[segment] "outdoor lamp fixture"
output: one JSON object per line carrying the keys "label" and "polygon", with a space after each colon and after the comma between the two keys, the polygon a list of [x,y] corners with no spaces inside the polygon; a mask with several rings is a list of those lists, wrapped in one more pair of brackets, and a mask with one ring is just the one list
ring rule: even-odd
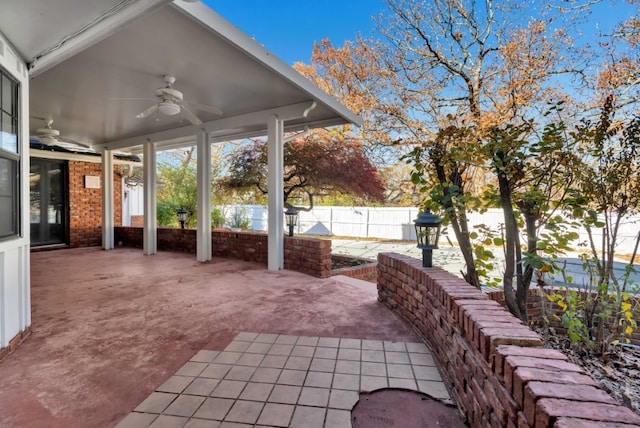
{"label": "outdoor lamp fixture", "polygon": [[177,211],[177,216],[180,223],[182,229],[186,228],[185,227],[185,223],[187,219],[187,210],[183,207]]}
{"label": "outdoor lamp fixture", "polygon": [[294,227],[296,226],[298,218],[299,211],[295,208],[293,207],[288,207],[284,214],[285,214],[286,225],[287,224],[289,228],[289,231],[288,236],[292,237],[293,235],[294,237]]}
{"label": "outdoor lamp fixture", "polygon": [[418,245],[416,246],[422,250],[423,260],[422,267],[432,267],[432,250],[438,248],[437,244],[439,237],[442,219],[441,219],[428,210],[420,215],[414,220]]}

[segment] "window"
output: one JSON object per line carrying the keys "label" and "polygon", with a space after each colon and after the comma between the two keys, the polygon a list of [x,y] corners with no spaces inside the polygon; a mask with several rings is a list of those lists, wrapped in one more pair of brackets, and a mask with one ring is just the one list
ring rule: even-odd
{"label": "window", "polygon": [[18,127],[19,123],[18,83],[6,72],[0,67],[0,240],[6,239],[19,235],[20,231],[19,199],[19,163],[20,159]]}

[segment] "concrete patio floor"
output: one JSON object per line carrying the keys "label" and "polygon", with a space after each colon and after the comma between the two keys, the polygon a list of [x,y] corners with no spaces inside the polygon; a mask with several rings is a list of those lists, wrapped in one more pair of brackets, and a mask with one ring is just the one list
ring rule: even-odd
{"label": "concrete patio floor", "polygon": [[201,350],[221,351],[241,332],[413,342],[420,342],[409,327],[376,300],[375,294],[334,278],[319,279],[291,271],[268,272],[263,265],[229,259],[216,259],[208,263],[197,263],[193,254],[163,252],[153,256],[143,256],[142,250],[123,248],[104,252],[99,249],[78,249],[33,253],[31,259],[32,334],[14,353],[0,363],[0,427],[39,427],[114,426]]}

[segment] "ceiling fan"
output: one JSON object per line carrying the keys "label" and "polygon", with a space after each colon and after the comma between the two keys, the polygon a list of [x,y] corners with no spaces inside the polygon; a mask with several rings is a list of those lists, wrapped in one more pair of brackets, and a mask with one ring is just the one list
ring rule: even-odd
{"label": "ceiling fan", "polygon": [[65,137],[60,136],[60,131],[52,127],[53,121],[52,117],[50,115],[46,117],[42,117],[32,116],[32,118],[44,121],[45,125],[43,128],[37,128],[35,137],[41,142],[46,145],[52,146],[54,145],[65,146],[65,143],[86,148],[91,148],[91,146]]}
{"label": "ceiling fan", "polygon": [[194,125],[199,125],[203,123],[187,106],[218,115],[222,115],[222,111],[219,108],[191,102],[184,101],[182,92],[173,88],[175,77],[170,75],[164,75],[165,86],[155,90],[155,95],[160,101],[136,115],[137,118],[145,118],[158,111],[163,114],[170,116],[176,115],[180,113],[190,122]]}

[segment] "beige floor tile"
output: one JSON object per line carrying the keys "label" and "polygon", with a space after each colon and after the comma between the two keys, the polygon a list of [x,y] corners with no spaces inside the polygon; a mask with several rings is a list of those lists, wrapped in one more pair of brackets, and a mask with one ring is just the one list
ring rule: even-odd
{"label": "beige floor tile", "polygon": [[201,350],[192,357],[190,361],[197,362],[203,362],[208,363],[212,362],[214,358],[218,355],[220,351],[202,350]]}
{"label": "beige floor tile", "polygon": [[323,337],[318,339],[317,346],[320,347],[332,347],[336,348],[339,347],[339,338],[333,338]]}
{"label": "beige floor tile", "polygon": [[297,341],[296,343],[297,345],[308,346],[317,346],[319,339],[319,337],[300,336]]}
{"label": "beige floor tile", "polygon": [[288,358],[288,359],[285,365],[285,369],[298,370],[308,370],[311,362],[312,358],[308,357],[298,357],[292,356]]}
{"label": "beige floor tile", "polygon": [[237,352],[223,351],[215,358],[213,362],[215,363],[222,364],[235,364],[242,355],[242,353],[241,352]]}
{"label": "beige floor tile", "polygon": [[386,377],[366,376],[362,375],[361,378],[360,391],[365,392],[371,392],[380,389],[388,387],[388,382]]}
{"label": "beige floor tile", "polygon": [[444,383],[444,382],[433,381],[417,380],[419,391],[424,393],[432,397],[437,398],[450,398],[449,393]]}
{"label": "beige floor tile", "polygon": [[346,374],[335,374],[333,379],[332,388],[337,389],[355,390],[359,390],[360,384],[360,376],[356,375]]}
{"label": "beige floor tile", "polygon": [[362,344],[361,348],[364,350],[378,350],[382,351],[384,349],[383,346],[383,341],[377,340],[362,340]]}
{"label": "beige floor tile", "polygon": [[412,365],[429,366],[436,366],[435,360],[431,354],[419,353],[409,353],[410,361]]}
{"label": "beige floor tile", "polygon": [[264,406],[263,402],[237,400],[234,404],[227,415],[224,421],[255,424]]}
{"label": "beige floor tile", "polygon": [[160,413],[178,396],[177,394],[160,392],[153,392],[152,394],[134,409],[134,410],[138,412],[153,413]]}
{"label": "beige floor tile", "polygon": [[225,375],[225,379],[233,380],[248,381],[253,375],[256,370],[256,367],[242,366],[237,365],[232,367],[232,369]]}
{"label": "beige floor tile", "polygon": [[244,353],[238,360],[236,363],[238,365],[249,366],[256,367],[260,365],[264,358],[264,355],[260,354],[248,353]]}
{"label": "beige floor tile", "polygon": [[336,409],[351,410],[359,400],[359,391],[343,390],[339,390],[335,389],[330,391],[329,407]]}
{"label": "beige floor tile", "polygon": [[196,377],[207,367],[207,363],[189,361],[183,365],[175,374],[181,376],[189,376]]}
{"label": "beige floor tile", "polygon": [[302,406],[296,406],[290,426],[293,428],[322,428],[324,424],[326,409],[322,408]]}
{"label": "beige floor tile", "polygon": [[263,343],[274,343],[277,339],[279,335],[275,334],[270,334],[262,333],[257,336],[254,340],[254,342]]}
{"label": "beige floor tile", "polygon": [[255,425],[233,422],[224,422],[220,423],[219,428],[251,428]]}
{"label": "beige floor tile", "polygon": [[359,339],[354,339],[342,338],[344,339],[340,339],[340,343],[339,347],[342,348],[360,349],[361,347],[361,340]]}
{"label": "beige floor tile", "polygon": [[191,418],[184,426],[183,428],[219,428],[220,424],[218,421]]}
{"label": "beige floor tile", "polygon": [[362,361],[371,362],[375,362],[384,363],[385,361],[385,356],[384,351],[378,350],[362,350],[361,362]]}
{"label": "beige floor tile", "polygon": [[196,378],[183,392],[183,393],[191,395],[209,396],[214,389],[219,383],[220,379]]}
{"label": "beige floor tile", "polygon": [[402,378],[406,378],[410,379],[414,378],[412,369],[410,365],[406,364],[387,364],[387,372],[389,377]]}
{"label": "beige floor tile", "polygon": [[302,388],[300,386],[280,385],[275,385],[268,399],[269,402],[281,403],[282,404],[296,404]]}
{"label": "beige floor tile", "polygon": [[264,408],[257,422],[258,425],[278,427],[288,427],[292,417],[295,406],[291,405],[274,403],[267,403]]}
{"label": "beige floor tile", "polygon": [[278,384],[290,385],[294,385],[299,386],[303,385],[306,375],[306,371],[296,370],[288,370],[284,369],[281,373],[277,381]]}
{"label": "beige floor tile", "polygon": [[207,419],[222,421],[233,404],[235,400],[231,399],[219,398],[207,398],[194,415],[194,418]]}
{"label": "beige floor tile", "polygon": [[370,362],[364,362],[364,360],[361,364],[361,374],[371,376],[386,376],[386,366],[384,363]]}
{"label": "beige floor tile", "polygon": [[290,355],[294,345],[288,344],[273,344],[269,351],[268,350],[268,355],[281,355],[286,356]]}
{"label": "beige floor tile", "polygon": [[229,364],[225,364],[211,363],[200,373],[199,377],[210,378],[221,379],[225,377],[225,376],[233,366]]}
{"label": "beige floor tile", "polygon": [[179,393],[183,392],[186,387],[195,379],[194,377],[178,376],[172,376],[155,390],[159,392]]}
{"label": "beige floor tile", "polygon": [[238,397],[244,388],[247,382],[242,381],[226,380],[221,380],[211,394],[212,397],[225,398],[229,398],[234,399]]}
{"label": "beige floor tile", "polygon": [[431,366],[414,366],[413,368],[415,375],[416,379],[421,380],[442,381],[440,373],[437,367]]}
{"label": "beige floor tile", "polygon": [[[291,354],[292,356],[309,357],[313,357],[316,349],[317,348],[310,346],[297,345],[292,349]],[[332,349],[330,348],[325,348],[328,349]]]}
{"label": "beige floor tile", "polygon": [[315,352],[314,357],[317,358],[331,359],[335,359],[337,358],[338,348],[324,347],[317,347],[316,349],[315,347]]}
{"label": "beige floor tile", "polygon": [[298,405],[303,405],[321,407],[326,407],[328,403],[330,390],[331,389],[323,388],[303,387],[298,400]]}
{"label": "beige floor tile", "polygon": [[310,371],[327,372],[334,372],[336,364],[336,359],[313,358],[310,367]]}
{"label": "beige floor tile", "polygon": [[239,341],[235,340],[225,347],[224,351],[229,352],[243,352],[250,346],[251,342],[245,341]]}
{"label": "beige floor tile", "polygon": [[184,417],[165,415],[161,415],[155,419],[151,425],[149,425],[149,428],[182,428],[186,422],[187,422],[188,418]]}
{"label": "beige floor tile", "polygon": [[273,343],[280,344],[285,344],[294,345],[297,341],[299,337],[294,335],[279,335],[275,342]]}
{"label": "beige floor tile", "polygon": [[311,371],[307,373],[307,375],[304,384],[305,386],[314,387],[330,388],[332,383],[333,373],[325,372],[317,372]]}
{"label": "beige floor tile", "polygon": [[288,357],[284,356],[266,355],[260,364],[260,367],[277,368],[283,369],[285,365]]}
{"label": "beige floor tile", "polygon": [[338,360],[349,360],[360,361],[361,357],[361,351],[358,349],[343,348],[339,348],[338,355]]}
{"label": "beige floor tile", "polygon": [[412,379],[405,379],[393,378],[389,378],[388,380],[390,389],[391,388],[399,388],[413,390],[417,390],[416,380]]}
{"label": "beige floor tile", "polygon": [[255,339],[258,335],[258,333],[248,332],[240,332],[234,339],[234,340],[251,341],[255,340]]}
{"label": "beige floor tile", "polygon": [[205,400],[205,397],[201,396],[189,395],[184,394],[177,397],[162,413],[169,415],[187,417],[191,417]]}
{"label": "beige floor tile", "polygon": [[355,374],[360,375],[360,361],[338,360],[336,364],[335,371],[336,373],[349,374]]}
{"label": "beige floor tile", "polygon": [[406,347],[409,352],[412,353],[425,353],[427,354],[431,353],[428,347],[423,343],[406,343]]}
{"label": "beige floor tile", "polygon": [[250,353],[268,354],[267,353],[273,344],[270,343],[256,343],[254,342],[249,346],[245,352]]}
{"label": "beige floor tile", "polygon": [[328,409],[324,426],[326,428],[352,428],[351,417],[351,412],[346,410]]}
{"label": "beige floor tile", "polygon": [[409,364],[410,362],[408,354],[405,352],[389,352],[385,351],[385,359],[387,363],[398,364]]}
{"label": "beige floor tile", "polygon": [[264,367],[258,367],[254,373],[251,379],[252,382],[272,383],[276,383],[276,382],[282,371],[281,369]]}
{"label": "beige floor tile", "polygon": [[239,399],[243,400],[247,400],[258,401],[266,402],[273,388],[274,384],[262,383],[257,383],[249,382],[245,387],[243,391],[239,397]]}
{"label": "beige floor tile", "polygon": [[400,352],[406,352],[406,347],[404,342],[399,342],[383,341],[383,346],[385,351]]}
{"label": "beige floor tile", "polygon": [[146,427],[152,423],[158,416],[157,414],[145,413],[132,412],[128,415],[116,425],[116,428],[135,428]]}

